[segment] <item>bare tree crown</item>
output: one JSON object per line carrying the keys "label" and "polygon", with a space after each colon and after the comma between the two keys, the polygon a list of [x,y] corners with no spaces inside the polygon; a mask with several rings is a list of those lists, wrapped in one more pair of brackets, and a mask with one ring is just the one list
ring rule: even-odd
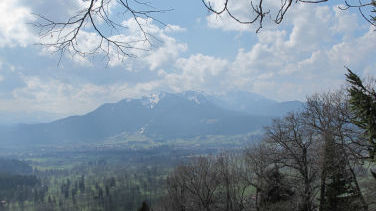
{"label": "bare tree crown", "polygon": [[[85,56],[94,55],[100,53],[104,54],[109,61],[111,56],[116,55],[121,59],[136,56],[137,51],[147,51],[151,45],[151,39],[155,38],[147,31],[148,23],[153,21],[161,25],[166,25],[154,15],[168,11],[156,9],[149,3],[136,0],[82,0],[82,7],[75,15],[68,17],[66,21],[58,22],[41,14],[34,14],[39,18],[34,25],[39,31],[39,34],[42,39],[41,45],[47,47],[51,50],[60,54],[60,59],[66,52],[74,55]],[[97,39],[93,45],[89,48],[82,48],[81,45],[80,35],[86,32],[95,34]],[[129,26],[123,23],[129,19],[133,20],[138,29],[138,34],[129,39],[123,36],[131,33]],[[111,10],[116,6],[116,11]]]}

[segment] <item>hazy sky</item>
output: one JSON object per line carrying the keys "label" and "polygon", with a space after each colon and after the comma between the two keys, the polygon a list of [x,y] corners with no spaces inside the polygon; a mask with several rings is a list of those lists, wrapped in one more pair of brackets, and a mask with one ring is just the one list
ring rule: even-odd
{"label": "hazy sky", "polygon": [[[147,27],[159,41],[155,43],[152,52],[142,53],[139,58],[126,59],[122,64],[113,58],[108,66],[100,59],[65,56],[58,67],[58,56],[35,44],[39,42],[39,38],[30,24],[36,19],[33,13],[43,14],[53,19],[60,20],[78,10],[81,0],[0,0],[0,112],[45,112],[65,115],[85,113],[105,102],[113,102],[126,97],[136,97],[153,92],[163,91],[178,92],[188,90],[198,90],[210,93],[222,93],[233,90],[240,90],[252,92],[277,100],[302,100],[310,94],[340,87],[344,82],[345,65],[364,76],[376,73],[376,32],[354,11],[340,11],[334,4],[306,5],[295,5],[288,14],[281,26],[270,23],[257,35],[254,27],[237,24],[225,16],[220,17],[207,13],[200,0],[175,0],[151,1],[157,8],[174,10],[157,16],[168,26],[162,26],[152,21]],[[249,8],[248,1],[235,0],[234,13],[247,17]],[[84,46],[88,46],[96,36],[88,32],[82,40]],[[133,30],[132,20],[127,20],[123,23]]]}

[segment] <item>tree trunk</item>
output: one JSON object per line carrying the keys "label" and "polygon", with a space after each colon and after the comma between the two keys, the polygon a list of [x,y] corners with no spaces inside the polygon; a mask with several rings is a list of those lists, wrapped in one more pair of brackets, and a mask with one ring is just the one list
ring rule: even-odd
{"label": "tree trunk", "polygon": [[360,200],[362,204],[363,209],[364,211],[368,211],[368,205],[365,200],[362,193],[358,182],[354,171],[348,163],[350,171],[352,175],[352,177],[354,181],[356,190],[359,195]]}

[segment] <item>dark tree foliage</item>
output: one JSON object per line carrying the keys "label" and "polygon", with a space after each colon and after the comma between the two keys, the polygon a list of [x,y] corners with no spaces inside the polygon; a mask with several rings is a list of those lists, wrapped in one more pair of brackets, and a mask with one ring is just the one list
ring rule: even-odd
{"label": "dark tree foliage", "polygon": [[39,180],[34,176],[13,175],[6,174],[0,174],[0,191],[2,190],[13,189],[14,187],[21,186],[29,186],[31,187],[39,183]]}
{"label": "dark tree foliage", "polygon": [[138,210],[139,211],[150,211],[149,205],[148,205],[146,201],[144,201],[141,206]]}
{"label": "dark tree foliage", "polygon": [[321,193],[324,195],[320,199],[320,211],[331,211],[354,210],[368,210],[367,206],[363,203],[363,199],[360,190],[358,190],[356,184],[357,182],[355,177],[351,173],[351,168],[348,163],[345,152],[341,150],[341,146],[331,145],[329,146],[327,145],[325,150],[327,155],[328,155],[325,160],[326,164],[325,169],[326,167],[325,175],[324,186],[320,187],[325,190]]}
{"label": "dark tree foliage", "polygon": [[337,173],[333,174],[328,177],[329,182],[326,187],[325,198],[324,196],[325,201],[322,202],[323,204],[322,210],[332,211],[353,210],[367,210],[367,208],[363,209],[362,205],[361,205],[357,191],[353,188],[352,183],[352,179],[346,172],[341,169],[337,168],[336,171]]}
{"label": "dark tree foliage", "polygon": [[33,170],[31,166],[25,162],[17,160],[11,159],[0,159],[0,173],[12,174],[23,175],[28,175],[32,174]]}
{"label": "dark tree foliage", "polygon": [[40,201],[44,196],[47,191],[45,188],[39,187],[40,181],[36,176],[32,175],[20,175],[0,174],[0,199],[9,202],[14,201],[23,202],[27,200],[33,199],[36,201]]}
{"label": "dark tree foliage", "polygon": [[376,90],[372,87],[366,87],[358,76],[349,69],[346,69],[349,71],[346,75],[347,81],[350,85],[348,92],[350,96],[350,106],[352,111],[354,112],[353,123],[365,131],[365,136],[368,141],[369,158],[375,162],[376,150]]}
{"label": "dark tree foliage", "polygon": [[267,171],[266,177],[265,179],[267,183],[266,184],[264,188],[264,190],[261,194],[261,206],[265,208],[266,210],[270,206],[277,203],[284,202],[285,202],[291,199],[291,198],[294,194],[294,192],[295,191],[291,190],[291,187],[286,181],[283,174],[281,174],[280,170],[276,167]]}

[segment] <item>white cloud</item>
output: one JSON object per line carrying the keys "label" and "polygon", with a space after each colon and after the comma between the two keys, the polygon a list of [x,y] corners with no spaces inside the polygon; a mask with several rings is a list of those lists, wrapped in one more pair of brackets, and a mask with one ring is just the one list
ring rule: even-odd
{"label": "white cloud", "polygon": [[[232,77],[239,81],[239,88],[246,89],[275,99],[286,100],[299,99],[303,100],[306,96],[311,94],[329,89],[338,88],[344,83],[344,65],[355,68],[357,72],[363,72],[371,66],[375,66],[376,62],[371,56],[374,55],[376,47],[376,34],[371,29],[357,36],[347,36],[355,31],[343,29],[342,25],[344,20],[350,20],[349,17],[343,17],[339,16],[336,7],[330,8],[323,6],[311,6],[309,9],[302,7],[294,11],[294,17],[291,21],[293,26],[290,33],[283,30],[265,30],[258,35],[259,41],[248,52],[240,51],[232,65]],[[354,24],[352,20],[348,24]],[[354,28],[358,28],[355,24]]]}
{"label": "white cloud", "polygon": [[35,37],[31,31],[30,31],[28,23],[30,23],[35,19],[31,14],[31,10],[28,8],[20,5],[20,0],[2,0],[0,3],[0,47],[9,46],[13,47],[18,46],[26,47],[30,43],[34,42]]}
{"label": "white cloud", "polygon": [[[242,24],[236,21],[228,14],[228,13],[224,12],[220,15],[212,13],[206,17],[207,22],[208,26],[214,28],[221,29],[225,31],[249,31],[254,32],[258,29],[259,25],[259,20],[256,20],[254,24]],[[252,9],[251,2],[248,0],[238,0],[236,1],[229,1],[227,7],[233,16],[237,18],[238,20],[243,22],[247,22],[254,19],[257,15]],[[272,19],[277,13],[280,5],[280,1],[276,1],[263,1],[264,11],[269,11],[268,15],[264,19],[263,27],[269,27],[270,23],[274,21]],[[209,4],[218,11],[222,11],[225,1],[223,0],[204,0]],[[255,5],[256,1],[252,2],[256,8],[259,5]]]}
{"label": "white cloud", "polygon": [[148,55],[146,56],[145,60],[149,65],[150,70],[154,70],[162,66],[168,62],[172,61],[180,56],[180,53],[185,52],[188,48],[187,44],[178,42],[172,37],[168,35],[168,33],[177,32],[184,32],[186,29],[176,25],[168,25],[162,29],[156,30],[157,34],[157,39],[161,42],[159,46],[155,49]]}
{"label": "white cloud", "polygon": [[[361,29],[362,28],[358,21],[358,15],[354,13],[350,13],[350,11],[348,10],[342,10],[338,8],[340,7],[344,7],[343,5],[339,5],[334,7],[333,8],[335,12],[335,23],[332,27],[331,30],[332,30],[338,33],[343,33],[347,35],[345,36],[349,36],[353,33]],[[352,37],[345,37],[349,39]]]}
{"label": "white cloud", "polygon": [[[178,42],[168,34],[176,32],[184,32],[186,29],[180,26],[174,25],[159,26],[158,23],[153,23],[152,19],[148,18],[138,18],[139,26],[133,17],[129,17],[122,23],[127,29],[114,34],[109,35],[111,39],[125,43],[131,43],[125,52],[143,59],[138,61],[130,60],[128,56],[121,55],[118,50],[113,46],[109,48],[109,67],[125,65],[128,70],[136,69],[141,66],[143,68],[145,63],[153,70],[177,57],[179,53],[186,51],[188,45]],[[45,44],[55,44],[59,33],[57,32],[49,36],[44,37],[40,40],[34,30],[33,31],[29,24],[37,20],[33,13],[42,15],[52,20],[63,22],[87,6],[89,2],[80,0],[58,0],[54,1],[36,0],[31,1],[23,0],[2,0],[0,3],[0,48],[6,46],[10,46],[14,47],[19,46],[26,47],[31,44],[41,42]],[[97,49],[98,45],[101,41],[100,37],[87,25],[84,25],[77,37],[77,45],[73,46],[79,51],[88,53],[85,55],[77,54],[72,47],[68,47],[66,56],[74,61],[78,64],[85,66],[91,65],[90,54],[95,55],[106,56],[107,43],[102,41],[102,49]],[[45,56],[49,56],[58,49],[46,46],[41,50],[41,55]],[[112,15],[113,11],[119,6],[117,1],[109,1],[108,14]],[[144,39],[144,32],[139,28],[140,24],[148,35],[149,42]],[[65,28],[59,37],[69,34],[70,28]],[[99,27],[102,27],[104,23],[98,19]],[[119,19],[114,15],[113,19]],[[99,6],[100,1],[96,2]]]}
{"label": "white cloud", "polygon": [[160,67],[165,64],[169,61],[171,61],[175,59],[179,56],[181,52],[183,52],[187,50],[187,45],[185,44],[179,43],[174,39],[169,37],[165,37],[162,46],[156,49],[149,55],[145,58],[146,62],[148,63],[151,70],[155,70],[156,68]]}
{"label": "white cloud", "polygon": [[[340,15],[337,7],[305,5],[296,5],[295,10],[291,11],[288,24],[292,29],[265,29],[257,35],[257,42],[247,51],[240,49],[235,59],[232,61],[201,55],[192,56],[187,59],[177,59],[175,67],[178,71],[171,73],[162,70],[161,75],[165,77],[166,82],[173,90],[180,91],[192,89],[197,89],[209,92],[224,92],[234,88],[254,92],[277,100],[292,100],[296,99],[303,100],[307,95],[332,89],[338,88],[345,83],[344,76],[345,72],[344,64],[361,73],[366,73],[376,66],[376,61],[372,58],[376,48],[376,35],[373,30],[363,31],[357,25],[357,17],[351,14]],[[347,24],[354,24],[354,29],[350,30],[343,27]]]}
{"label": "white cloud", "polygon": [[153,81],[149,82],[132,84],[124,83],[116,83],[108,85],[98,85],[91,83],[80,83],[80,84],[65,82],[51,78],[44,78],[33,76],[22,76],[26,86],[14,89],[11,94],[11,98],[3,99],[0,102],[0,110],[6,110],[14,112],[21,111],[41,111],[63,115],[80,114],[84,114],[106,102],[115,102],[124,98],[134,98],[152,93],[155,88],[160,86],[159,81]]}
{"label": "white cloud", "polygon": [[[128,27],[129,31],[129,36],[120,38],[123,40],[128,40],[132,42],[136,40],[140,40],[140,38],[144,39],[144,32],[148,33],[151,36],[148,36],[149,41],[139,42],[138,48],[143,49],[150,49],[150,51],[137,51],[131,52],[139,57],[138,61],[132,60],[133,61],[127,60],[130,62],[134,62],[135,68],[132,64],[128,69],[136,68],[142,63],[146,62],[149,66],[150,70],[154,70],[160,67],[168,62],[170,62],[178,57],[180,53],[186,51],[188,47],[185,43],[180,43],[175,39],[169,35],[169,33],[176,32],[180,32],[186,30],[180,26],[174,25],[168,25],[163,28],[161,28],[153,23],[152,19],[147,19],[137,18],[138,22],[142,25],[144,31],[140,30],[140,26],[138,24],[135,19],[131,18],[126,21],[123,24]],[[119,60],[113,64],[113,66],[122,64],[122,61]]]}
{"label": "white cloud", "polygon": [[[56,79],[53,75],[41,76],[22,75],[22,82],[16,87],[10,87],[11,98],[0,100],[0,110],[12,109],[16,111],[21,110],[48,111],[52,113],[73,114],[85,113],[106,102],[113,102],[126,97],[134,98],[160,90],[173,91],[199,90],[211,93],[218,92],[222,93],[235,89],[250,91],[272,98],[282,100],[304,99],[304,97],[313,93],[339,87],[344,81],[345,65],[362,74],[374,74],[376,66],[376,62],[373,57],[376,47],[376,35],[373,29],[366,30],[362,27],[358,27],[358,19],[352,14],[344,14],[335,7],[308,5],[297,5],[290,12],[284,25],[280,25],[278,29],[266,28],[257,34],[256,42],[239,50],[233,59],[219,58],[201,53],[183,54],[188,51],[188,45],[175,39],[172,33],[186,31],[183,27],[171,25],[164,27],[158,26],[149,19],[139,19],[147,32],[153,35],[153,46],[146,42],[139,42],[137,47],[154,49],[150,52],[138,51],[133,51],[140,58],[136,59],[120,58],[112,49],[111,54],[110,68],[117,67],[115,77],[112,82],[97,84],[81,77],[92,73],[83,73],[86,69],[76,75],[79,79],[75,83]],[[123,23],[129,28],[128,33],[118,35],[111,38],[127,41],[139,40],[143,35],[134,19],[129,19]],[[83,30],[78,39],[83,42],[79,47],[88,52],[99,42],[96,34]],[[243,31],[248,29],[237,28],[246,26],[223,22],[215,27],[227,30]],[[76,55],[72,59],[79,64],[86,65],[91,65],[90,60]],[[11,78],[6,73],[2,72],[3,78],[2,84]],[[118,77],[120,76],[132,76],[131,79]],[[124,67],[135,72],[123,71]],[[127,74],[117,72],[118,68]],[[113,72],[108,70],[109,76]],[[245,9],[240,7],[236,10]],[[18,74],[16,69],[14,75]]]}
{"label": "white cloud", "polygon": [[376,35],[374,29],[370,28],[367,32],[358,38],[341,42],[333,46],[331,50],[328,53],[329,58],[336,60],[336,61],[344,63],[344,65],[359,65],[376,62],[373,57],[376,47]]}
{"label": "white cloud", "polygon": [[177,60],[175,64],[176,72],[164,74],[163,82],[172,90],[178,92],[188,90],[205,90],[209,92],[212,91],[221,85],[217,83],[224,80],[220,79],[225,71],[228,63],[226,60],[213,57],[207,56],[200,54],[196,54],[198,55],[193,55],[188,58],[181,58]]}
{"label": "white cloud", "polygon": [[[87,31],[90,29],[83,28],[77,36],[77,45],[73,46],[69,46],[67,56],[77,63],[86,66],[91,65],[90,57],[91,55],[102,56],[109,58],[108,63],[110,67],[125,66],[128,71],[137,71],[137,69],[144,69],[147,64],[151,71],[178,57],[180,53],[187,50],[187,44],[177,42],[169,33],[185,31],[185,29],[176,25],[168,25],[162,28],[153,23],[152,19],[137,18],[137,22],[134,18],[130,18],[121,23],[128,29],[123,33],[111,36],[108,38],[121,44],[119,45],[129,46],[129,48],[123,48],[126,54],[124,54],[116,46],[112,44],[108,47],[107,41],[102,39],[97,33]],[[56,43],[58,38],[58,33],[44,40],[45,44]],[[54,52],[59,49],[52,47],[44,48],[43,55],[50,55],[51,52]],[[59,36],[67,34],[70,36],[74,36],[69,34],[71,30],[67,28]],[[84,55],[75,52],[88,52]],[[128,56],[133,54],[137,59]]]}
{"label": "white cloud", "polygon": [[327,27],[332,25],[331,21],[333,21],[333,11],[328,7],[324,6],[320,6],[316,7],[311,5],[303,4],[298,4],[294,6],[294,10],[290,11],[293,18],[290,17],[290,22],[293,26],[288,43],[289,47],[295,47],[300,48],[300,51],[304,51],[311,52],[316,49],[323,46],[332,40],[333,36],[332,31]]}
{"label": "white cloud", "polygon": [[[254,26],[250,25],[240,24],[233,20],[227,13],[224,13],[220,15],[214,14],[210,14],[207,18],[208,26],[214,28],[221,29],[227,31],[246,31],[255,30]],[[240,0],[238,1],[229,1],[229,7],[232,13],[233,14],[241,20],[243,20],[247,21],[249,18],[249,1],[244,0]],[[211,6],[215,9],[220,10],[223,8],[224,2],[223,0],[211,0],[209,1]]]}
{"label": "white cloud", "polygon": [[169,33],[174,32],[185,32],[187,29],[177,25],[173,25],[169,24],[165,27],[165,32]]}

